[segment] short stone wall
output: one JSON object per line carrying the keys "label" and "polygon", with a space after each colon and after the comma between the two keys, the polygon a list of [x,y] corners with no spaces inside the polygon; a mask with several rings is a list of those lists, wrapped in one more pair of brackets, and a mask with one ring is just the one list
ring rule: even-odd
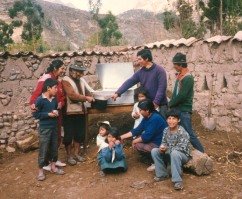
{"label": "short stone wall", "polygon": [[[195,87],[194,108],[205,121],[208,116],[214,119],[216,125],[216,129],[228,131],[242,132],[242,45],[240,41],[234,40],[229,40],[219,44],[215,43],[209,43],[202,41],[198,41],[189,47],[182,45],[178,47],[172,47],[152,48],[154,62],[161,65],[166,69],[168,77],[168,91],[173,89],[175,78],[175,71],[171,62],[172,57],[178,52],[186,53],[189,67],[195,78]],[[48,66],[51,61],[56,58],[64,59],[65,67],[77,60],[82,60],[88,69],[87,74],[95,74],[95,65],[99,62],[103,63],[108,62],[122,62],[133,61],[136,54],[140,48],[135,48],[122,53],[115,53],[111,52],[105,53],[95,52],[67,53],[48,55],[43,57],[36,55],[19,53],[15,55],[5,54],[0,55],[0,108],[1,112],[0,117],[0,147],[4,148],[8,146],[16,147],[16,142],[27,138],[37,127],[37,121],[32,118],[28,102],[30,96],[37,83],[38,79]]]}

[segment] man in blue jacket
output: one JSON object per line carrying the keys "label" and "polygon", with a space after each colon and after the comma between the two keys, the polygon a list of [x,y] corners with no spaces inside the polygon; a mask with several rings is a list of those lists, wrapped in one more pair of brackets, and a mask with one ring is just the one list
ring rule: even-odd
{"label": "man in blue jacket", "polygon": [[139,70],[132,76],[124,82],[121,86],[115,93],[112,97],[115,101],[117,97],[119,97],[126,91],[133,86],[138,83],[147,91],[148,97],[148,98],[152,100],[156,110],[160,109],[160,112],[163,117],[166,118],[167,102],[166,92],[167,88],[167,77],[164,68],[154,63],[153,64],[153,60],[151,52],[149,49],[141,49],[137,54],[137,62],[141,67],[141,69]]}

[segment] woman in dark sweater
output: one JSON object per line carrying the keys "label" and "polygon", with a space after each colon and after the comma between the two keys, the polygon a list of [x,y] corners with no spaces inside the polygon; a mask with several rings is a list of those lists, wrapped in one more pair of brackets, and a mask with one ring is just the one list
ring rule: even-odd
{"label": "woman in dark sweater", "polygon": [[121,139],[123,140],[131,137],[135,137],[132,142],[132,144],[133,148],[145,156],[151,157],[150,154],[152,149],[157,147],[160,145],[162,138],[163,134],[163,130],[167,127],[167,124],[165,120],[155,109],[153,102],[150,100],[144,100],[139,102],[138,106],[140,110],[141,115],[144,117],[140,124],[129,132],[122,135],[121,134]]}

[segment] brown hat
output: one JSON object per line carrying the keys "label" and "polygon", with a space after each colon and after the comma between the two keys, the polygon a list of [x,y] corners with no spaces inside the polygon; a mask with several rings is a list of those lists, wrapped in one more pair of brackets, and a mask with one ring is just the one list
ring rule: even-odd
{"label": "brown hat", "polygon": [[71,64],[69,68],[70,69],[83,72],[84,71],[86,70],[86,67],[75,64]]}

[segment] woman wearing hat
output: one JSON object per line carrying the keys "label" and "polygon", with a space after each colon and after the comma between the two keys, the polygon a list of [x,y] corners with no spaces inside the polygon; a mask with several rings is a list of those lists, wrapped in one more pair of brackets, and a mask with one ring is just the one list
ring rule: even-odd
{"label": "woman wearing hat", "polygon": [[[65,67],[63,61],[57,59],[52,61],[46,71],[39,79],[37,85],[30,98],[29,104],[32,111],[35,111],[35,102],[37,98],[41,95],[44,83],[46,79],[51,78],[57,80],[58,80],[59,76],[62,76],[65,72]],[[62,109],[65,103],[65,96],[63,92],[63,88],[61,83],[62,82],[58,81],[57,90],[57,96],[56,94],[58,105],[58,147],[60,146],[61,142],[61,135],[62,117],[62,113],[61,109]],[[66,164],[58,160],[56,163],[57,166],[66,166]],[[48,166],[42,167],[46,170],[50,171],[51,169],[50,165]],[[47,164],[49,163],[47,162],[46,162]]]}
{"label": "woman wearing hat", "polygon": [[[63,144],[65,145],[67,156],[67,161],[70,165],[74,165],[78,162],[84,161],[84,158],[80,156],[80,143],[84,141],[85,131],[85,109],[84,102],[89,101],[87,102],[91,102],[95,99],[89,95],[88,91],[85,88],[80,79],[83,76],[86,69],[82,64],[80,65],[74,64],[69,67],[69,76],[65,76],[62,81],[63,87],[66,94],[66,110],[63,118],[64,134]],[[74,149],[74,155],[71,154],[72,148],[72,142]]]}

